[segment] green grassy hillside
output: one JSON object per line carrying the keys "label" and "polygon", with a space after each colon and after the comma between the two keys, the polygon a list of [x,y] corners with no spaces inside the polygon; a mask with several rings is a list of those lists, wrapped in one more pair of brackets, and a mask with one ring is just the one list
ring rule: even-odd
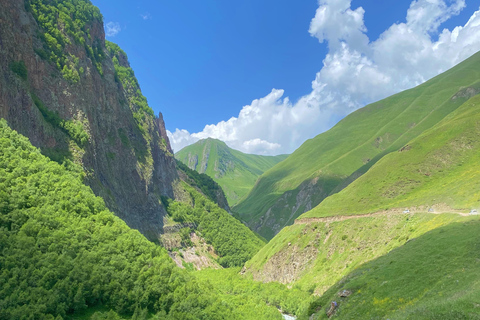
{"label": "green grassy hillside", "polygon": [[[325,312],[332,301],[337,301],[338,307],[334,319],[458,319],[480,319],[480,265],[478,253],[480,249],[480,221],[476,218],[471,218],[466,221],[454,223],[427,233],[382,257],[361,266],[332,287],[310,307],[310,312],[299,319],[307,319],[312,312],[317,311],[311,319],[328,319]],[[343,298],[339,297],[338,293],[344,290],[351,290],[351,296]]]}
{"label": "green grassy hillside", "polygon": [[365,174],[342,191],[326,199],[317,207],[301,216],[301,218],[366,213],[397,208],[412,210],[448,211],[454,209],[467,213],[474,209],[480,209],[480,142],[478,138],[480,134],[480,114],[477,110],[480,106],[480,94],[470,99],[435,126],[412,140],[403,148],[384,157]]}
{"label": "green grassy hillside", "polygon": [[200,173],[204,173],[211,177],[221,186],[225,193],[230,206],[234,205],[246,195],[251,189],[260,175],[287,157],[287,155],[271,156],[265,156],[246,154],[230,148],[223,142],[219,140],[209,138],[201,140],[192,145],[186,147],[176,153],[175,157],[192,169]]}
{"label": "green grassy hillside", "polygon": [[252,228],[266,238],[270,238],[284,226],[292,223],[296,217],[314,207],[328,196],[340,190],[360,176],[386,155],[399,150],[410,141],[435,125],[460,106],[473,95],[479,92],[480,66],[480,55],[478,53],[457,66],[417,87],[395,95],[358,110],[345,118],[330,130],[306,142],[289,157],[262,175],[246,198],[233,208]]}
{"label": "green grassy hillside", "polygon": [[[246,264],[247,270],[256,279],[266,281],[280,281],[321,296],[311,308],[321,320],[326,317],[325,312],[332,300],[341,301],[336,317],[343,319],[471,319],[478,305],[478,257],[471,257],[480,242],[478,235],[479,218],[469,215],[470,211],[480,207],[480,144],[477,139],[480,134],[480,94],[480,80],[451,94],[450,102],[461,104],[430,128],[408,141],[396,151],[387,154],[373,164],[366,173],[339,192],[328,197],[318,206],[302,215],[293,226],[285,228],[278,234]],[[353,291],[352,297],[341,299],[336,293],[344,289]]]}
{"label": "green grassy hillside", "polygon": [[288,284],[307,292],[318,295],[322,294],[331,286],[364,263],[386,254],[393,249],[403,245],[409,240],[420,236],[429,231],[467,218],[454,214],[425,214],[391,215],[383,215],[353,219],[343,221],[317,222],[305,224],[296,224],[285,228],[278,234],[249,261],[245,265],[248,274],[252,274],[256,280],[265,281],[277,281]]}

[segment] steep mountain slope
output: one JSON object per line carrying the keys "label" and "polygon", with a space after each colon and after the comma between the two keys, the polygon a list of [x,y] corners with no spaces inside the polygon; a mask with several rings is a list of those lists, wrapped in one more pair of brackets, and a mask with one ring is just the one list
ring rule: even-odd
{"label": "steep mountain slope", "polygon": [[319,204],[323,199],[341,190],[364,173],[386,155],[402,148],[412,139],[418,136],[436,124],[461,105],[469,98],[480,91],[478,83],[480,71],[480,55],[478,53],[457,66],[417,87],[395,95],[358,110],[345,118],[330,130],[306,142],[289,157],[262,175],[246,198],[233,208],[248,224],[253,229],[270,240],[283,226],[292,224],[295,218]]}
{"label": "steep mountain slope", "polygon": [[[384,157],[365,174],[340,192],[326,199],[317,207],[301,216],[300,218],[358,214],[375,212],[397,208],[412,211],[450,211],[457,210],[467,213],[474,209],[480,209],[480,142],[478,138],[480,134],[480,94],[470,99],[435,126],[412,140],[403,148]],[[477,84],[480,89],[480,79]]]}
{"label": "steep mountain slope", "polygon": [[185,198],[182,202],[169,199],[165,197],[163,200],[172,221],[177,223],[170,223],[171,227],[182,228],[185,233],[182,238],[189,244],[187,237],[194,233],[204,238],[209,245],[213,248],[218,256],[217,262],[224,267],[242,266],[248,260],[265,244],[263,240],[255,234],[243,224],[200,193],[192,187],[184,183],[185,193]]}
{"label": "steep mountain slope", "polygon": [[[408,142],[399,150],[385,156],[375,164],[363,175],[339,192],[326,198],[322,203],[296,220],[294,225],[285,228],[277,235],[253,258],[246,265],[244,272],[252,274],[256,279],[294,284],[323,296],[318,302],[323,308],[327,308],[326,301],[337,299],[338,288],[358,291],[344,318],[366,318],[385,317],[401,319],[411,317],[414,312],[421,312],[419,318],[438,318],[430,315],[438,314],[448,318],[448,308],[455,303],[463,304],[469,302],[476,295],[475,282],[467,284],[476,272],[471,260],[459,261],[475,246],[478,239],[473,237],[474,229],[478,227],[477,209],[480,205],[480,145],[478,138],[480,131],[480,97],[477,82],[467,88],[462,88],[451,96],[451,100],[463,99],[463,104],[432,127]],[[442,278],[457,273],[458,267],[466,272],[460,277],[465,280],[456,290],[452,287],[445,291],[441,291]],[[420,274],[428,274],[428,282],[420,282],[418,288],[425,291],[413,290],[410,277],[414,274],[400,271],[414,269]],[[439,304],[432,303],[430,289],[433,295],[446,293]],[[357,281],[349,287],[342,278],[350,273]],[[386,260],[395,264],[386,271],[378,271],[379,265],[384,266]],[[451,250],[435,249],[434,245],[437,240],[441,246],[452,246]],[[398,279],[380,289],[385,279],[386,273],[390,279]],[[471,305],[462,313],[458,306],[452,309],[461,314],[471,314]],[[358,266],[385,255],[378,262],[368,263],[357,272]],[[439,287],[431,288],[432,282],[439,282]],[[423,243],[425,238],[425,250],[415,243]],[[336,282],[335,288],[325,293]],[[466,234],[460,234],[464,225]],[[357,311],[356,302],[361,305]],[[446,268],[438,270],[439,265]],[[323,309],[318,315],[324,314]]]}
{"label": "steep mountain slope", "polygon": [[[137,231],[129,228],[126,224],[107,209],[103,200],[93,194],[92,190],[82,183],[82,169],[74,165],[68,169],[50,160],[33,147],[27,139],[9,128],[5,120],[0,119],[0,252],[0,318],[5,320],[16,319],[69,319],[80,316],[84,320],[91,310],[99,311],[89,319],[151,319],[191,319],[281,319],[280,313],[262,299],[244,294],[240,297],[215,291],[207,280],[197,280],[195,276],[177,268],[164,249],[148,240]],[[283,287],[276,286],[278,293],[288,291]],[[216,212],[213,221],[221,221]],[[209,213],[203,212],[204,219],[208,220]],[[225,217],[233,219],[228,213],[224,212]]]}
{"label": "steep mountain slope", "polygon": [[219,184],[206,174],[202,174],[189,168],[184,164],[178,160],[176,160],[177,170],[182,181],[185,181],[188,185],[193,187],[203,194],[212,201],[216,203],[219,207],[229,212],[230,212],[230,208],[222,188],[221,188]]}
{"label": "steep mountain slope", "polygon": [[[432,231],[412,241],[382,257],[368,263],[354,271],[330,289],[310,307],[310,311],[302,318],[307,319],[328,319],[325,311],[329,308],[331,301],[337,301],[338,307],[335,313],[335,319],[480,319],[479,307],[480,287],[479,277],[480,267],[477,254],[471,254],[480,250],[480,222],[477,218],[459,223],[455,223]],[[347,289],[351,294],[343,299],[337,295]],[[315,315],[307,318],[315,310]]]}
{"label": "steep mountain slope", "polygon": [[192,169],[198,172],[207,174],[220,184],[225,193],[230,206],[234,205],[246,195],[251,189],[260,175],[287,157],[287,155],[271,156],[263,156],[250,154],[246,154],[230,148],[223,142],[219,140],[210,138],[201,140],[192,145],[186,147],[176,153],[175,157]]}
{"label": "steep mountain slope", "polygon": [[161,232],[163,217],[166,213],[160,201],[161,196],[174,197],[173,186],[178,176],[161,115],[157,119],[153,114],[140,90],[126,56],[116,45],[110,44],[106,47],[102,16],[97,8],[87,0],[50,1],[40,0],[2,0],[0,39],[0,118],[5,118],[13,128],[31,139],[32,143],[41,149],[42,153],[61,163],[72,161],[84,168],[86,182],[96,194],[104,198],[108,207],[131,226],[154,240]]}
{"label": "steep mountain slope", "polygon": [[418,213],[414,214],[382,215],[344,220],[319,221],[307,223],[301,223],[286,227],[278,234],[249,261],[245,265],[244,272],[253,276],[256,280],[268,282],[276,281],[293,286],[316,295],[320,295],[341,279],[364,263],[386,254],[393,249],[402,246],[408,241],[439,227],[445,226],[453,222],[461,221],[467,218],[454,214],[440,214]]}

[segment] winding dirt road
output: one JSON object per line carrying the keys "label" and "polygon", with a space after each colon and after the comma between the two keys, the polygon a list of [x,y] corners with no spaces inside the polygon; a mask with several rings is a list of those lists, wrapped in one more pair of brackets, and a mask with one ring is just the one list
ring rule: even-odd
{"label": "winding dirt road", "polygon": [[410,215],[418,213],[422,213],[439,214],[448,213],[457,214],[461,216],[468,216],[473,215],[464,211],[466,210],[460,210],[454,209],[444,206],[441,208],[433,210],[435,211],[429,211],[429,209],[424,207],[415,208],[411,209],[395,209],[385,210],[367,214],[340,215],[336,216],[322,217],[316,217],[296,219],[294,224],[301,224],[320,223],[318,222],[325,223],[343,221],[353,219],[372,217],[386,215]]}

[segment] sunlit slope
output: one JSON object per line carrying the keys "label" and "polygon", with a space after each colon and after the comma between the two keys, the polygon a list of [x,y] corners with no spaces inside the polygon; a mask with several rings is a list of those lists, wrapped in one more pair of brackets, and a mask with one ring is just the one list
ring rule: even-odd
{"label": "sunlit slope", "polygon": [[[299,319],[328,319],[325,312],[332,301],[337,301],[338,307],[334,319],[480,319],[479,305],[480,291],[480,266],[478,255],[480,248],[480,222],[477,217],[470,220],[451,224],[423,235],[388,254],[358,268],[331,288],[311,306],[310,312]],[[348,289],[352,294],[345,298],[338,297],[338,293]],[[315,315],[309,318],[309,315],[316,310]]]}
{"label": "sunlit slope", "polygon": [[176,153],[175,157],[192,169],[208,175],[216,181],[221,186],[225,193],[230,206],[234,205],[250,191],[258,177],[264,172],[286,158],[288,155],[270,156],[266,156],[247,154],[241,152],[230,148],[223,142],[219,140],[208,138],[186,147]]}
{"label": "sunlit slope", "polygon": [[367,106],[349,115],[328,131],[306,142],[285,160],[275,166],[261,176],[248,196],[234,208],[250,226],[264,236],[270,238],[285,225],[291,224],[296,217],[314,207],[329,195],[340,190],[361,175],[386,154],[400,149],[408,142],[436,124],[461,105],[478,90],[477,82],[480,78],[480,53],[473,56],[455,67],[415,88],[408,90]]}
{"label": "sunlit slope", "polygon": [[462,221],[469,218],[454,214],[441,214],[420,213],[416,214],[380,215],[368,217],[361,217],[342,221],[318,222],[291,225],[283,229],[249,261],[245,265],[247,274],[251,274],[257,280],[266,282],[275,281],[287,284],[318,295],[322,294],[338,281],[363,264],[386,254],[392,250],[403,245],[408,241],[424,234],[434,229],[445,226],[453,222]]}
{"label": "sunlit slope", "polygon": [[365,174],[342,191],[326,199],[317,207],[301,216],[301,218],[335,215],[346,215],[373,212],[395,208],[400,208],[412,210],[416,207],[422,207],[426,211],[448,211],[454,209],[468,213],[471,209],[480,209],[480,94],[469,100],[434,127],[415,138],[400,150],[384,157]]}

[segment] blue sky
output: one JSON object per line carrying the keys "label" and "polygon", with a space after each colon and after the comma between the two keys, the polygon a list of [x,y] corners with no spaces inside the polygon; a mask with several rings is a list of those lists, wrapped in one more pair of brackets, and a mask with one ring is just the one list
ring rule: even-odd
{"label": "blue sky", "polygon": [[[108,40],[118,43],[126,52],[144,93],[155,112],[162,112],[175,149],[207,136],[222,138],[231,146],[246,152],[273,154],[292,151],[305,140],[327,129],[345,115],[366,103],[423,81],[467,57],[473,49],[454,57],[444,54],[449,61],[440,61],[440,68],[426,69],[411,79],[408,75],[385,82],[383,91],[357,93],[357,88],[344,97],[339,93],[343,83],[331,83],[336,77],[323,61],[342,51],[351,53],[357,52],[377,66],[378,54],[369,56],[371,51],[365,44],[355,47],[364,34],[371,44],[394,24],[405,24],[412,1],[342,0],[262,1],[245,0],[240,2],[221,1],[107,0],[91,0],[100,9],[104,17]],[[475,11],[480,10],[477,1],[419,0],[416,6],[437,19],[425,27],[416,27],[413,22],[409,25],[414,31],[429,36],[433,47],[444,27],[451,31],[457,26],[464,26]],[[262,120],[254,124],[255,128],[266,126],[257,132],[239,121],[227,122],[231,117],[242,118],[241,111],[251,115],[253,109]],[[333,94],[313,95],[312,81],[336,90]],[[330,12],[313,31],[313,19],[322,7]],[[335,95],[334,101],[324,108],[312,102],[322,96],[322,102]],[[378,64],[379,78],[390,76]],[[307,107],[295,109],[309,95]],[[455,44],[449,51],[460,50],[468,46]],[[337,34],[338,25],[348,29],[345,34]],[[301,116],[308,117],[305,125],[299,130]],[[271,107],[272,113],[263,115],[256,110],[267,110]],[[300,120],[295,125],[290,122],[298,116]],[[352,41],[346,34],[358,35]],[[345,43],[349,50],[342,49],[340,43]],[[280,123],[272,123],[272,118],[279,119]],[[319,122],[308,121],[318,116]],[[476,37],[476,31],[467,31]],[[283,143],[290,136],[294,136],[291,140]],[[311,108],[318,108],[314,115]],[[282,120],[286,123],[282,132]],[[282,91],[273,92],[274,88]]]}

